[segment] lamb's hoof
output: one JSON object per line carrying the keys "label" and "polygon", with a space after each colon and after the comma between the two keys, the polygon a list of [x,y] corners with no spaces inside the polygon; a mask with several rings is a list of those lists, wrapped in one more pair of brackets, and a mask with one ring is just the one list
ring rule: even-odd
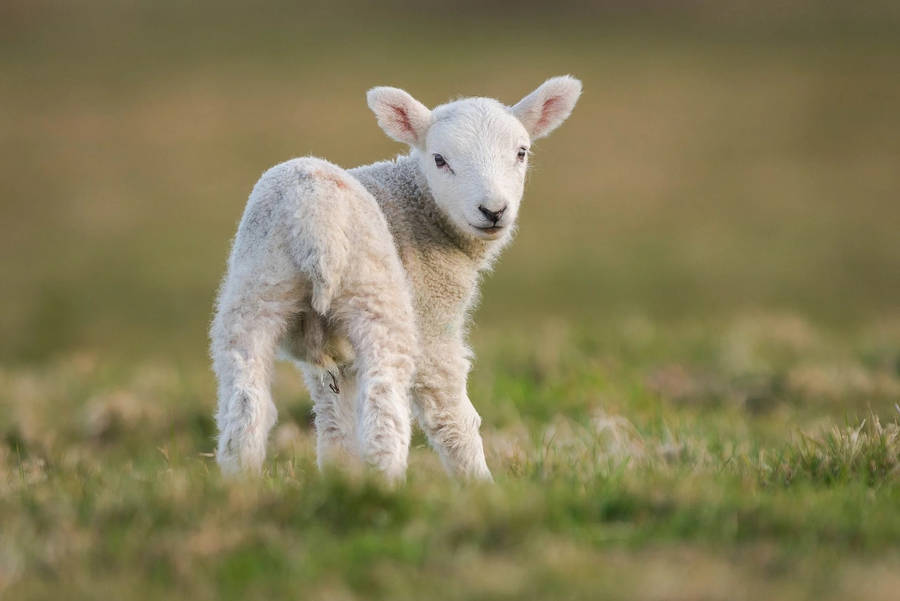
{"label": "lamb's hoof", "polygon": [[257,476],[261,474],[264,455],[246,449],[244,453],[234,452],[234,442],[230,441],[220,445],[216,455],[216,459],[223,477],[227,479],[238,479]]}
{"label": "lamb's hoof", "polygon": [[470,482],[477,483],[485,483],[492,484],[494,480],[492,475],[488,468],[484,467],[483,469],[478,469],[473,472],[471,472],[466,476],[466,480]]}

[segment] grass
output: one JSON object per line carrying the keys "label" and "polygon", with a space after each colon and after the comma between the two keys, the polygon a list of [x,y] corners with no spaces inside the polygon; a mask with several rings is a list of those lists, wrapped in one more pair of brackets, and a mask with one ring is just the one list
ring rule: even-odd
{"label": "grass", "polygon": [[[703,599],[894,599],[900,587],[900,311],[900,236],[900,144],[899,14],[890,2],[680,7],[579,6],[544,15],[536,2],[489,10],[477,21],[392,0],[389,18],[368,9],[282,3],[248,9],[237,3],[34,2],[0,6],[0,427],[0,597],[12,599]],[[400,151],[378,129],[363,102],[363,90],[378,83],[403,86],[430,105],[458,94],[485,94],[513,102],[550,75],[568,72],[583,78],[586,91],[570,122],[537,146],[516,240],[486,279],[471,338],[477,357],[468,388],[481,414],[495,486],[465,486],[449,481],[419,433],[414,436],[408,483],[389,491],[365,474],[320,474],[315,470],[309,400],[296,373],[280,365],[274,391],[280,413],[263,479],[241,483],[222,482],[212,459],[214,384],[206,357],[206,329],[230,238],[250,187],[265,167],[310,152],[350,167]]]}
{"label": "grass", "polygon": [[[389,491],[365,474],[319,474],[315,468],[309,401],[291,369],[279,369],[276,388],[283,416],[272,437],[272,456],[261,481],[223,483],[212,461],[211,383],[207,374],[164,363],[112,366],[85,354],[35,368],[6,370],[2,375],[4,436],[0,514],[4,529],[0,577],[10,598],[43,598],[65,589],[67,597],[246,599],[297,596],[308,599],[363,598],[597,598],[685,598],[842,598],[865,589],[872,599],[892,597],[900,532],[900,414],[893,401],[900,383],[894,355],[880,356],[868,334],[818,347],[811,365],[801,341],[761,326],[752,336],[747,318],[723,325],[724,336],[698,337],[692,327],[655,333],[671,340],[669,352],[633,327],[606,333],[602,341],[548,323],[538,337],[559,347],[487,340],[471,387],[486,420],[485,439],[497,484],[462,487],[447,479],[433,454],[416,435],[407,484]],[[866,400],[836,406],[829,394]],[[827,375],[843,371],[857,375],[845,382]],[[785,317],[755,316],[760,326]],[[733,365],[733,354],[744,355],[745,365]],[[827,335],[804,325],[819,341]]]}

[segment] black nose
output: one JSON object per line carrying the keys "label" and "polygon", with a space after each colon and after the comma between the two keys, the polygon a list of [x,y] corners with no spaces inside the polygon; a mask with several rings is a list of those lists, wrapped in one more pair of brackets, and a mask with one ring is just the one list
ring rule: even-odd
{"label": "black nose", "polygon": [[479,211],[490,221],[495,224],[499,221],[507,207],[506,206],[496,211],[491,211],[483,206],[479,206]]}

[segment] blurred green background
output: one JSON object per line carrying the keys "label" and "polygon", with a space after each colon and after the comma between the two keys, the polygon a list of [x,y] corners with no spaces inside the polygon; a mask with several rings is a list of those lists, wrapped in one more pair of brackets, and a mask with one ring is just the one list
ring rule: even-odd
{"label": "blurred green background", "polygon": [[206,330],[230,241],[251,186],[267,166],[310,153],[349,167],[392,156],[405,150],[385,137],[364,103],[364,91],[377,84],[403,87],[430,106],[461,95],[486,95],[511,104],[550,76],[569,72],[583,79],[585,92],[569,123],[537,145],[517,238],[486,282],[475,336],[552,319],[595,330],[634,316],[662,323],[709,320],[753,311],[793,313],[837,329],[897,318],[900,304],[900,8],[896,2],[597,2],[549,7],[537,2],[371,3],[106,2],[7,0],[0,4],[0,283],[0,358],[14,363],[39,361],[77,349],[133,357],[169,355],[186,362],[206,360]]}
{"label": "blurred green background", "polygon": [[[779,1],[427,2],[329,3],[138,0],[0,0],[0,597],[15,599],[500,599],[569,599],[726,600],[894,599],[900,589],[900,168],[900,3]],[[281,418],[271,434],[264,478],[251,484],[222,481],[213,460],[215,386],[207,356],[206,331],[231,240],[252,184],[268,166],[311,153],[349,168],[405,151],[381,132],[365,103],[364,92],[375,84],[400,86],[431,106],[462,95],[486,95],[512,104],[549,77],[566,72],[583,79],[585,91],[569,122],[536,145],[517,238],[486,279],[471,337],[477,358],[468,387],[479,413],[494,487],[462,487],[448,479],[420,433],[413,436],[408,485],[391,492],[364,478],[318,474],[310,402],[294,369],[281,364],[272,387]]]}

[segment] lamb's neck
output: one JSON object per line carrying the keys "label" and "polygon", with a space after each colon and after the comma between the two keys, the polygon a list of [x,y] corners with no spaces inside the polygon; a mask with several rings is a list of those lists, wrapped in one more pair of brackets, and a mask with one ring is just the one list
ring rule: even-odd
{"label": "lamb's neck", "polygon": [[[437,204],[415,158],[409,155],[398,156],[394,161],[378,163],[351,171],[370,190],[382,206],[395,237],[400,238],[412,234],[415,239],[460,250],[467,256],[478,270],[488,268],[504,244],[500,241],[486,241],[467,236],[456,227]],[[413,231],[404,231],[399,223],[406,223]]]}

